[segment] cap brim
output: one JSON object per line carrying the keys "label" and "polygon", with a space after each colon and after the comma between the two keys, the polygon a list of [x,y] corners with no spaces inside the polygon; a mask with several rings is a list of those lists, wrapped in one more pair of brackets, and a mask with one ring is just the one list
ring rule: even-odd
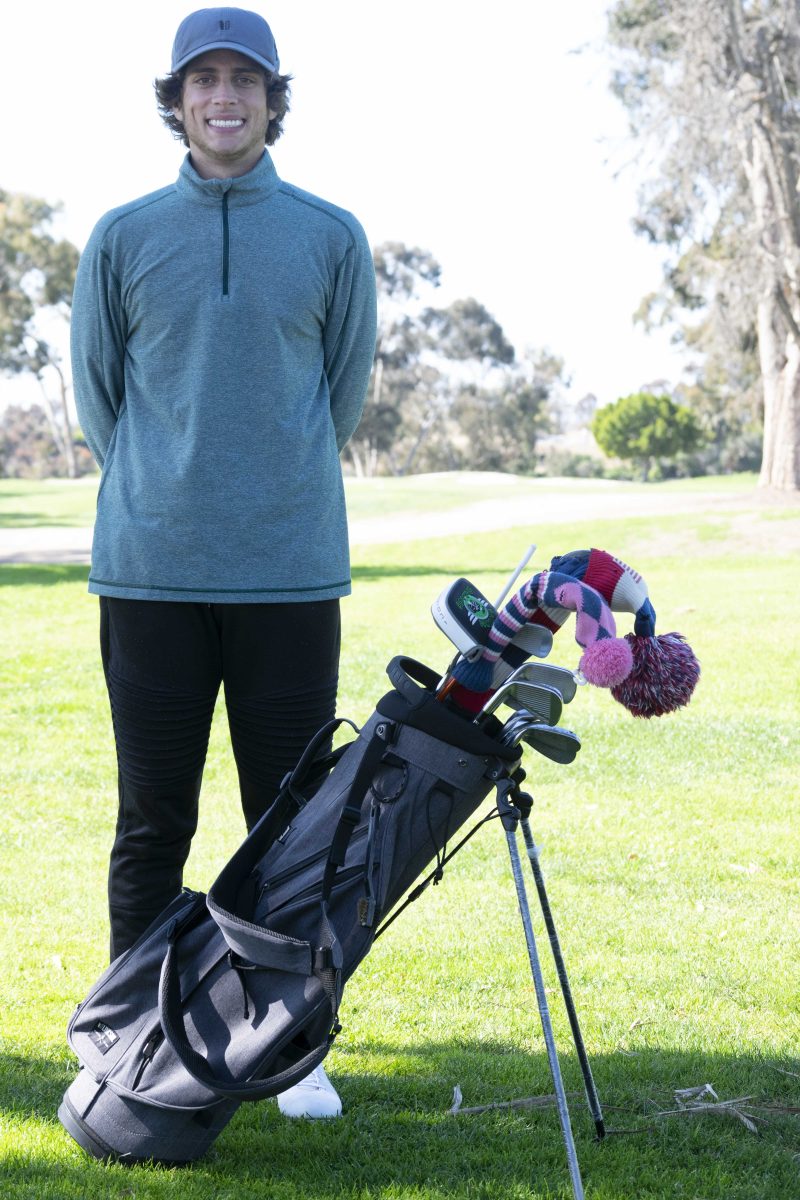
{"label": "cap brim", "polygon": [[206,44],[190,53],[172,64],[171,73],[176,72],[198,57],[207,52],[219,49],[229,49],[237,52],[256,62],[271,72],[275,73],[279,72],[279,61],[270,61],[262,57],[249,48],[230,41],[214,41]]}

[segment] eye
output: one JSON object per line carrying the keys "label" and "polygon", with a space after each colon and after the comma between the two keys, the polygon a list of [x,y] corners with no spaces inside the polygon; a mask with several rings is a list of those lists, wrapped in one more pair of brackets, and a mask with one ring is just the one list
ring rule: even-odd
{"label": "eye", "polygon": [[250,75],[238,75],[236,78],[236,83],[240,86],[249,87],[255,85],[257,81],[257,77]]}

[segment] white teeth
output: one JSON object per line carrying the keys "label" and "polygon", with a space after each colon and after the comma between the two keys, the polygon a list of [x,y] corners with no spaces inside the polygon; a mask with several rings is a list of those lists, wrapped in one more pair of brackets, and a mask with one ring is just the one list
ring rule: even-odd
{"label": "white teeth", "polygon": [[209,124],[214,127],[225,128],[233,128],[241,126],[244,123],[242,119],[210,119]]}

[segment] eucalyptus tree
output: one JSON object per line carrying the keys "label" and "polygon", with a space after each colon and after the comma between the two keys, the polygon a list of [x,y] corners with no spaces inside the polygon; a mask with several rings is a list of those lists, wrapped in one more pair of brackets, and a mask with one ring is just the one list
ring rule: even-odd
{"label": "eucalyptus tree", "polygon": [[454,423],[457,401],[469,388],[496,389],[507,381],[503,373],[514,365],[515,353],[500,324],[479,301],[471,297],[438,307],[431,303],[441,278],[441,266],[429,251],[390,241],[373,249],[378,295],[378,331],[373,372],[361,423],[347,450],[358,475],[372,475],[385,463],[394,474],[406,474],[418,469],[442,469],[461,465],[457,443],[462,442]]}
{"label": "eucalyptus tree", "polygon": [[431,373],[425,370],[420,358],[428,337],[420,318],[421,304],[440,283],[441,267],[431,252],[396,241],[388,241],[373,249],[378,298],[378,328],[373,369],[361,422],[347,449],[356,474],[362,476],[375,475],[381,459],[392,459],[405,417],[417,394],[428,390],[432,383]]}
{"label": "eucalyptus tree", "polygon": [[[52,225],[57,209],[40,199],[0,189],[0,371],[9,375],[31,373],[39,381],[53,439],[65,462],[68,475],[75,477],[77,473],[73,435],[67,402],[69,386],[67,369],[53,332],[53,321],[69,321],[72,293],[79,254],[73,243],[53,236]],[[50,393],[48,375],[55,379],[57,392],[54,398]]]}
{"label": "eucalyptus tree", "polygon": [[684,314],[696,351],[719,362],[727,355],[733,365],[727,386],[748,375],[742,360],[749,346],[756,346],[763,410],[762,485],[788,490],[800,488],[800,211],[797,192],[800,175],[800,7],[795,0],[621,0],[609,10],[609,39],[618,57],[612,87],[628,109],[633,133],[648,146],[651,160],[641,197],[640,232],[670,249],[663,293],[667,316]]}

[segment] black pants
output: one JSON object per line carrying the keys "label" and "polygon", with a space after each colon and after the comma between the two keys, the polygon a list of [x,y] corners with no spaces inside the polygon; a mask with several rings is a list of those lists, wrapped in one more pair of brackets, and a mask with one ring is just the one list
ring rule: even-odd
{"label": "black pants", "polygon": [[306,603],[246,604],[210,604],[128,600],[100,597],[101,652],[111,707],[118,762],[119,812],[108,876],[112,958],[126,950],[181,889],[183,869],[197,825],[199,795],[213,712],[220,682],[223,686],[245,820],[248,830],[259,819],[314,733],[335,714],[341,623],[338,600]]}

